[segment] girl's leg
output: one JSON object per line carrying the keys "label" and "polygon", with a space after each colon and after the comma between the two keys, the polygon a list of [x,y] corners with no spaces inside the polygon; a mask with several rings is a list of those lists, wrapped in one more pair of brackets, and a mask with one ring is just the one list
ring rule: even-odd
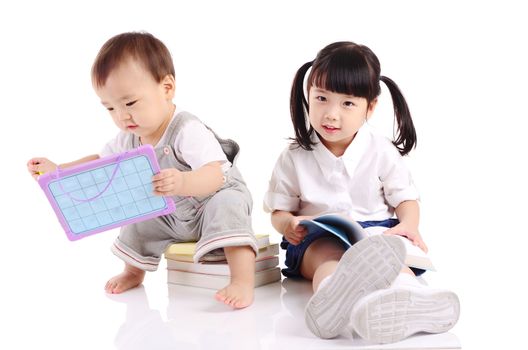
{"label": "girl's leg", "polygon": [[320,284],[323,279],[331,275],[335,270],[345,250],[341,244],[335,238],[329,237],[324,237],[313,242],[307,249],[303,257],[300,270],[302,276],[307,279],[312,281],[313,292],[317,291]]}
{"label": "girl's leg", "polygon": [[398,237],[384,235],[377,235],[362,240],[356,243],[344,253],[336,265],[336,257],[325,256],[323,252],[328,252],[328,243],[323,242],[312,250],[317,254],[309,254],[303,258],[301,273],[307,278],[311,277],[314,282],[315,292],[307,305],[305,313],[305,321],[310,330],[316,335],[322,338],[335,338],[349,322],[352,307],[362,296],[383,288],[388,288],[401,271],[405,254],[405,247]]}

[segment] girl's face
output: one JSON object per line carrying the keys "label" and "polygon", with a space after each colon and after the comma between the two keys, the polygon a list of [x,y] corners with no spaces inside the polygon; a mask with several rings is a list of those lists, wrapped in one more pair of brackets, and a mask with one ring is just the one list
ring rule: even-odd
{"label": "girl's face", "polygon": [[339,156],[343,154],[354,138],[357,132],[374,110],[377,100],[371,102],[370,106],[367,105],[367,99],[333,92],[313,86],[309,90],[309,117],[310,123],[315,130],[320,135],[321,141],[334,155]]}
{"label": "girl's face", "polygon": [[172,117],[174,106],[172,102],[174,95],[175,86],[174,77],[168,75],[159,84],[140,63],[133,59],[127,59],[116,67],[109,75],[103,87],[95,87],[95,91],[102,103],[109,111],[115,124],[123,131],[131,132],[140,137],[143,144],[156,144],[163,134]]}

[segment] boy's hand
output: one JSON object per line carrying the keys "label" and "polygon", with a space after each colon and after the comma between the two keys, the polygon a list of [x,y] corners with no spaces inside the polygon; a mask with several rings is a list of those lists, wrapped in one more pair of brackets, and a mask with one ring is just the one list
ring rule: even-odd
{"label": "boy's hand", "polygon": [[384,230],[384,234],[390,234],[403,236],[407,238],[416,246],[420,247],[424,252],[428,253],[428,248],[426,245],[417,229],[411,229],[405,226],[403,223],[399,223],[399,224],[385,231]]}
{"label": "boy's hand", "polygon": [[152,177],[154,194],[156,195],[165,196],[181,195],[183,191],[184,185],[184,177],[182,172],[174,168],[170,168],[168,169],[163,169],[157,174]]}
{"label": "boy's hand", "polygon": [[34,179],[37,179],[39,175],[49,172],[54,171],[57,169],[57,165],[46,158],[36,157],[38,158],[34,158],[30,159],[27,163],[27,166],[28,172],[32,175]]}
{"label": "boy's hand", "polygon": [[299,222],[305,219],[309,219],[312,217],[304,216],[293,216],[286,224],[283,230],[283,234],[288,242],[294,245],[298,245],[303,240],[307,233],[306,228],[302,225],[299,224]]}

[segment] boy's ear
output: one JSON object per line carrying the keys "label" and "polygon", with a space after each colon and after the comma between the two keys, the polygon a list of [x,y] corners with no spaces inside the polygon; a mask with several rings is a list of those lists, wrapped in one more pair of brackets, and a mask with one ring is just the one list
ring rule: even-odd
{"label": "boy's ear", "polygon": [[378,100],[377,98],[370,102],[370,103],[367,109],[367,112],[366,119],[370,118],[370,117],[374,111],[376,106],[377,106]]}
{"label": "boy's ear", "polygon": [[169,74],[167,74],[162,80],[161,84],[164,92],[167,98],[172,100],[175,94],[175,79],[173,75]]}

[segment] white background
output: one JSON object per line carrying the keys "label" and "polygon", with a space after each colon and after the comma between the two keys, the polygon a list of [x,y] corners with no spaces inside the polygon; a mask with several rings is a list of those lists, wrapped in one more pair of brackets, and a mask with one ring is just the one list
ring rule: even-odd
{"label": "white background", "polygon": [[[397,82],[408,100],[418,133],[418,148],[407,158],[422,196],[422,232],[439,271],[431,277],[433,284],[451,288],[459,294],[462,304],[461,320],[454,330],[465,349],[503,348],[525,344],[528,289],[523,286],[526,265],[527,187],[526,152],[528,59],[526,47],[526,12],[516,2],[334,1],[185,2],[169,1],[91,1],[84,2],[26,1],[0,5],[0,117],[2,161],[1,192],[2,277],[0,307],[2,342],[24,340],[25,346],[42,344],[52,326],[54,305],[65,304],[86,309],[90,302],[55,286],[76,285],[86,276],[96,276],[101,284],[93,287],[93,293],[101,293],[105,279],[120,270],[122,265],[108,250],[117,230],[73,243],[68,242],[42,193],[25,168],[26,161],[33,156],[46,156],[60,163],[95,153],[118,131],[91,89],[90,68],[99,48],[109,37],[124,31],[145,30],[154,34],[170,48],[175,62],[177,87],[176,103],[199,117],[221,135],[237,140],[243,149],[238,163],[254,197],[254,227],[256,232],[273,232],[268,217],[262,210],[262,199],[274,162],[293,132],[289,118],[289,89],[296,70],[332,41],[349,40],[369,46],[379,57],[383,73]],[[373,122],[388,131],[392,124],[390,97],[384,88]],[[113,318],[112,313],[96,314],[78,316]],[[110,340],[115,330],[108,330]]]}

